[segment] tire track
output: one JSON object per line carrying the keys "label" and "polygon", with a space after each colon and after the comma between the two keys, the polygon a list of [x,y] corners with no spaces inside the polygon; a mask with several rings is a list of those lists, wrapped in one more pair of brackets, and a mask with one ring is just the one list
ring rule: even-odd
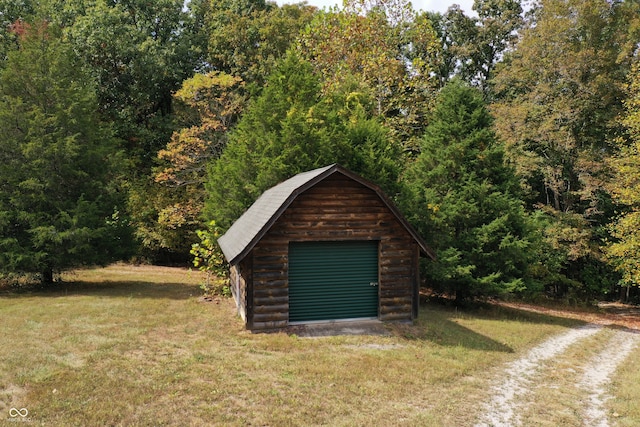
{"label": "tire track", "polygon": [[502,374],[502,381],[497,385],[491,388],[490,392],[492,397],[491,401],[485,406],[482,420],[475,427],[509,427],[522,424],[517,414],[520,398],[529,392],[530,386],[533,382],[532,378],[540,369],[540,364],[562,353],[571,345],[597,333],[603,328],[599,325],[589,324],[579,328],[572,329],[560,335],[552,337],[532,349],[523,357],[508,364]]}
{"label": "tire track", "polygon": [[618,330],[610,340],[606,344],[605,349],[590,360],[585,367],[582,378],[579,383],[580,388],[588,393],[587,406],[584,412],[584,417],[583,424],[588,426],[599,427],[609,427],[605,403],[611,397],[606,394],[606,387],[610,382],[613,375],[621,364],[640,342],[640,335],[638,331],[622,330]]}

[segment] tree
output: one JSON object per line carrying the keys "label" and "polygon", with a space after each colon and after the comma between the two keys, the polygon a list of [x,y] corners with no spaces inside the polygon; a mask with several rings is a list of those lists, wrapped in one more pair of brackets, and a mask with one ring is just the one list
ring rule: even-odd
{"label": "tree", "polygon": [[535,22],[523,31],[521,41],[500,70],[495,80],[496,93],[499,99],[492,107],[496,115],[498,132],[507,143],[510,154],[518,165],[520,173],[528,179],[535,201],[565,212],[597,212],[597,193],[602,187],[600,177],[602,158],[610,152],[611,144],[619,130],[613,119],[621,112],[623,95],[620,82],[624,77],[624,69],[617,63],[622,39],[615,6],[603,0],[573,1],[547,0],[537,10]]}
{"label": "tree", "polygon": [[176,120],[184,127],[174,132],[166,147],[158,152],[158,166],[154,171],[154,183],[148,183],[144,190],[135,193],[145,195],[144,201],[133,196],[130,204],[137,235],[145,247],[158,251],[167,250],[177,254],[187,254],[196,238],[196,232],[202,225],[201,215],[205,197],[206,165],[222,153],[227,143],[228,133],[235,125],[245,107],[246,99],[244,82],[239,78],[218,71],[197,75],[184,81],[182,87],[174,95]]}
{"label": "tree", "polygon": [[9,51],[17,47],[17,37],[14,29],[21,26],[25,22],[30,20],[35,14],[35,8],[34,1],[28,0],[0,0],[0,68],[3,68]]}
{"label": "tree", "polygon": [[476,33],[475,20],[465,15],[461,8],[457,5],[453,5],[443,14],[432,12],[424,12],[431,23],[437,36],[440,47],[436,61],[437,67],[435,70],[436,75],[439,81],[439,86],[442,87],[450,80],[460,73],[460,66],[468,62],[466,55],[464,55],[465,47]]}
{"label": "tree", "polygon": [[640,60],[637,59],[629,80],[629,91],[631,95],[626,103],[626,114],[623,121],[628,130],[630,143],[623,145],[618,155],[611,160],[614,173],[614,178],[609,185],[615,200],[627,208],[622,213],[611,225],[611,229],[613,240],[607,248],[608,255],[613,261],[616,268],[622,275],[623,282],[627,287],[640,285],[640,224],[640,65]]}
{"label": "tree", "polygon": [[414,151],[418,136],[422,134],[425,124],[425,116],[431,106],[437,81],[433,76],[435,52],[437,48],[436,35],[425,15],[416,15],[408,1],[376,1],[352,0],[345,3],[344,10],[320,11],[301,35],[297,47],[299,54],[314,66],[314,70],[321,78],[324,92],[329,93],[354,78],[361,82],[375,100],[369,113],[379,117],[392,132],[392,137],[409,151]]}
{"label": "tree", "polygon": [[[158,224],[157,204],[165,205],[167,196],[154,185],[153,172],[159,150],[165,147],[178,123],[174,119],[173,93],[179,89],[182,82],[204,67],[207,41],[204,17],[209,4],[208,0],[193,0],[186,3],[181,0],[140,1],[75,0],[62,2],[48,11],[53,20],[64,27],[64,35],[81,59],[81,64],[96,83],[97,96],[102,120],[110,122],[125,154],[126,174],[122,188],[129,196],[127,213],[136,229],[144,256],[154,259],[163,254],[155,253],[166,245],[174,246],[184,238],[174,233],[156,233],[164,228]],[[184,253],[188,253],[188,245],[184,244]]]}
{"label": "tree", "polygon": [[3,136],[0,140],[0,267],[2,273],[40,273],[43,282],[53,281],[53,272],[80,265],[106,262],[120,257],[128,249],[126,229],[119,221],[118,201],[109,185],[114,173],[112,167],[117,159],[114,139],[108,127],[102,125],[97,114],[98,107],[92,82],[83,72],[70,46],[61,41],[60,31],[44,22],[31,25],[24,24],[19,35],[19,49],[9,53],[5,69],[0,76],[0,128]]}
{"label": "tree", "polygon": [[621,55],[626,44],[628,20],[622,3],[599,0],[544,0],[535,7],[532,20],[520,34],[520,40],[515,50],[509,53],[499,68],[493,81],[496,101],[492,106],[499,136],[506,142],[507,153],[523,178],[530,208],[543,210],[565,232],[548,234],[550,245],[564,248],[566,262],[563,270],[569,277],[581,281],[589,278],[581,274],[587,271],[586,264],[603,269],[601,246],[606,235],[604,227],[613,214],[613,206],[605,187],[607,178],[606,159],[612,154],[612,144],[621,132],[616,117],[621,113],[624,96],[621,85],[628,69],[628,60]]}
{"label": "tree", "polygon": [[455,5],[449,8],[444,15],[433,13],[427,14],[438,34],[442,46],[438,72],[442,84],[456,76],[482,89],[486,94],[489,90],[489,85],[496,65],[501,60],[504,53],[512,49],[517,39],[517,31],[523,26],[522,8],[519,0],[475,0],[473,7],[478,16],[474,17],[466,16],[459,6]]}
{"label": "tree", "polygon": [[459,299],[477,296],[492,296],[523,290],[527,287],[528,264],[533,261],[527,254],[532,245],[527,218],[520,197],[519,183],[513,169],[505,164],[503,149],[492,130],[492,118],[484,104],[481,93],[458,80],[454,80],[445,86],[438,97],[431,121],[423,138],[420,154],[414,163],[408,167],[404,177],[406,193],[402,199],[405,213],[437,253],[437,261],[431,264],[425,273],[429,284],[439,291],[452,293]]}
{"label": "tree", "polygon": [[261,95],[252,102],[230,136],[230,140],[220,158],[211,163],[206,187],[207,197],[204,214],[207,220],[214,220],[224,230],[268,188],[297,173],[334,163],[338,163],[378,183],[393,195],[397,184],[398,166],[397,161],[399,154],[397,147],[389,142],[387,132],[379,122],[366,114],[362,105],[370,101],[354,82],[331,95],[322,95],[320,82],[309,63],[300,59],[295,53],[290,53],[271,75]]}
{"label": "tree", "polygon": [[172,132],[172,93],[180,87],[181,82],[192,75],[202,64],[204,46],[198,46],[201,41],[195,21],[198,17],[183,8],[183,0],[173,0],[113,2],[99,0],[82,5],[64,31],[97,84],[99,106],[104,119],[114,122],[116,134],[124,143],[135,174],[148,175],[153,164],[158,150],[164,147]]}
{"label": "tree", "polygon": [[261,88],[277,62],[286,55],[287,50],[299,33],[310,21],[316,9],[302,4],[276,6],[275,3],[262,0],[225,0],[212,2],[206,18],[209,33],[208,60],[212,69],[242,78],[245,83],[256,89]]}
{"label": "tree", "polygon": [[475,37],[473,37],[466,49],[468,57],[463,66],[463,75],[467,80],[476,84],[486,92],[496,65],[505,53],[512,49],[517,39],[517,32],[522,28],[523,22],[522,16],[523,11],[519,0],[475,0],[473,8],[478,14]]}

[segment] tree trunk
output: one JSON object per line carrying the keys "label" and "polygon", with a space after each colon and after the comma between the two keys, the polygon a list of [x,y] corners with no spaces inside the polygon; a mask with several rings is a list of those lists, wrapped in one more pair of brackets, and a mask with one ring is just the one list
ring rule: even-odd
{"label": "tree trunk", "polygon": [[54,283],[53,282],[53,270],[49,268],[46,268],[42,273],[42,282],[46,284]]}

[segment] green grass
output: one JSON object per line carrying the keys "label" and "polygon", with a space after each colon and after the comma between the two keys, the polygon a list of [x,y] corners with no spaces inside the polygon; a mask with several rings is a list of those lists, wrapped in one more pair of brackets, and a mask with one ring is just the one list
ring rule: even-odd
{"label": "green grass", "polygon": [[[7,419],[9,408],[28,408],[31,425],[64,426],[117,425],[129,426],[164,425],[186,426],[225,425],[295,426],[306,425],[403,425],[450,426],[473,425],[479,404],[486,399],[487,382],[498,367],[550,335],[576,325],[577,321],[489,306],[463,311],[435,304],[422,306],[420,318],[412,325],[390,324],[391,336],[347,336],[304,338],[281,333],[253,334],[244,329],[231,300],[200,301],[199,274],[185,270],[144,267],[114,266],[106,269],[86,270],[65,276],[66,283],[47,291],[0,294],[0,421]],[[628,413],[638,397],[637,389],[622,376],[618,381],[627,399],[617,411]],[[627,365],[636,382],[638,371]]]}

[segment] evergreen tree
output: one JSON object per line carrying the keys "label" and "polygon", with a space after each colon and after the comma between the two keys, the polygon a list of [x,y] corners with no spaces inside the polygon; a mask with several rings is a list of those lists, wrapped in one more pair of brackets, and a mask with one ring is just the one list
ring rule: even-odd
{"label": "evergreen tree", "polygon": [[334,163],[338,163],[374,181],[393,195],[397,188],[399,148],[389,143],[387,132],[379,122],[367,116],[362,105],[370,101],[365,92],[360,92],[357,84],[342,85],[342,89],[330,96],[321,96],[320,80],[313,74],[311,65],[292,52],[274,71],[262,93],[249,107],[230,137],[229,142],[221,156],[211,164],[207,186],[208,199],[205,206],[205,215],[208,220],[214,220],[223,228],[229,227],[262,192],[281,181],[301,172]]}
{"label": "evergreen tree", "polygon": [[0,207],[0,273],[40,273],[43,281],[51,281],[55,271],[83,264],[105,262],[117,256],[120,249],[127,246],[122,242],[126,235],[118,224],[116,202],[108,188],[112,163],[115,159],[112,134],[97,121],[97,102],[90,81],[82,72],[70,49],[58,38],[60,33],[43,22],[32,26],[25,24],[20,28],[19,49],[9,54],[5,69],[0,76]]}
{"label": "evergreen tree", "polygon": [[438,98],[431,122],[422,141],[421,152],[414,164],[409,167],[405,175],[406,193],[404,199],[406,213],[426,240],[437,252],[438,261],[429,264],[426,274],[429,284],[437,290],[454,294],[460,299],[473,296],[495,295],[524,289],[528,261],[526,252],[532,243],[529,237],[528,223],[519,194],[519,184],[512,168],[505,165],[503,151],[491,128],[492,120],[479,91],[455,80],[445,86]]}

